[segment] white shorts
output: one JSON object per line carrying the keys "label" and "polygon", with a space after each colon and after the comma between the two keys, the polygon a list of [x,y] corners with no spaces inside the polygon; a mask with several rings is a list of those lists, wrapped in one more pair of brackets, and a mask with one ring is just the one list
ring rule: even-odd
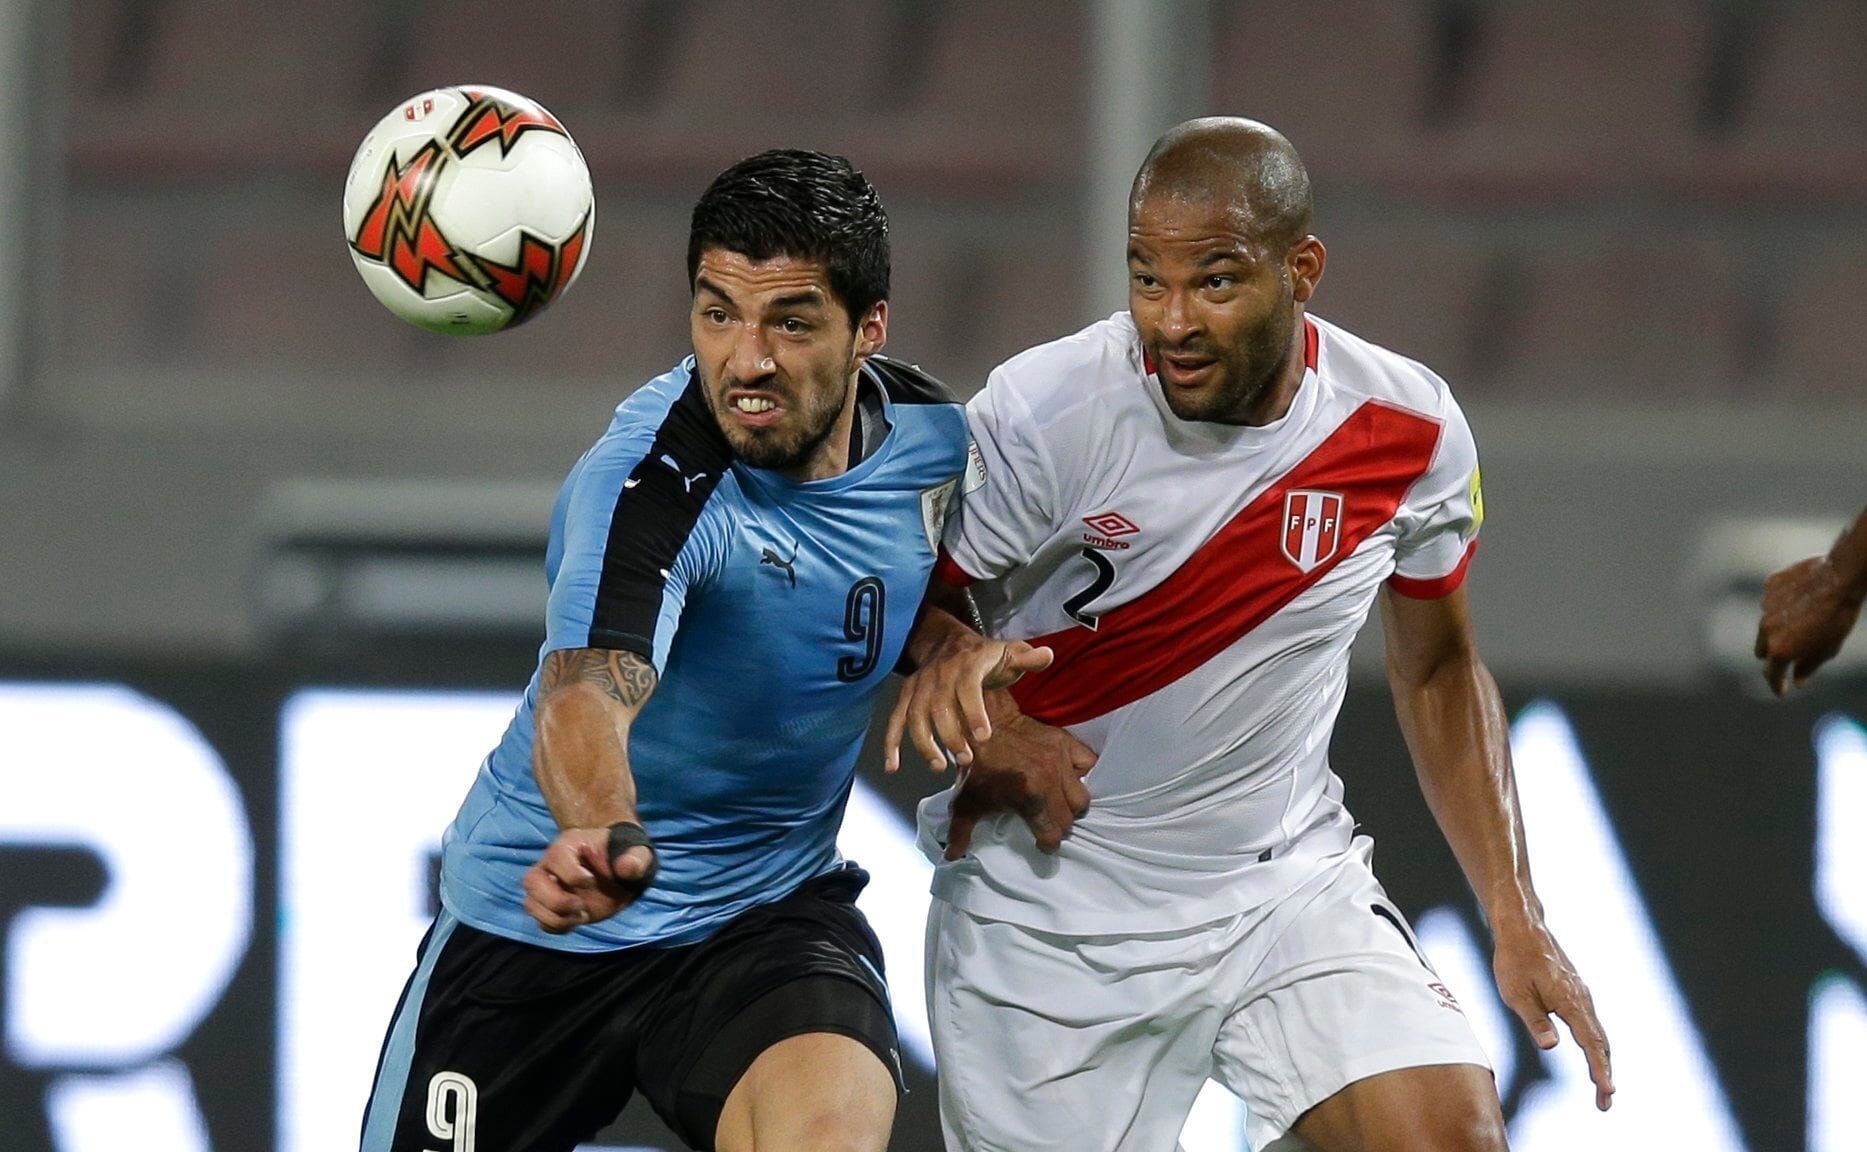
{"label": "white shorts", "polygon": [[1441,1064],[1489,1064],[1476,1036],[1367,866],[1372,841],[1358,836],[1348,853],[1321,861],[1315,873],[1278,901],[1221,921],[1164,934],[1072,938],[978,918],[942,900],[934,901],[928,923],[928,1004],[938,1066],[942,1118],[948,1152],[1170,1152],[1205,1081],[1215,1078],[1248,1105],[1248,1142],[1259,1150],[1286,1133],[1303,1113],[1354,1081],[1394,1069]]}

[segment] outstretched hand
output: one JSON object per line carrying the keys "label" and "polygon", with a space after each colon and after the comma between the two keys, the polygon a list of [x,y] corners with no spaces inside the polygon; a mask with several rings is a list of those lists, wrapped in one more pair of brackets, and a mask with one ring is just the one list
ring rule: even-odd
{"label": "outstretched hand", "polygon": [[1819,668],[1836,654],[1856,623],[1862,602],[1851,594],[1846,581],[1827,557],[1812,557],[1772,574],[1766,581],[1762,601],[1762,613],[1755,648],[1755,656],[1766,663],[1763,674],[1775,695],[1785,695],[1792,680],[1798,688]]}
{"label": "outstretched hand", "polygon": [[1588,989],[1554,937],[1540,922],[1497,932],[1494,956],[1494,973],[1501,998],[1522,1020],[1540,1049],[1549,1050],[1559,1045],[1559,1034],[1550,1016],[1561,1018],[1586,1056],[1599,1110],[1608,1110],[1614,1093],[1609,1044]]}
{"label": "outstretched hand", "polygon": [[608,828],[563,829],[523,880],[525,910],[547,933],[560,934],[614,916],[640,897],[655,867],[654,849],[645,845],[632,846],[612,863],[607,855],[610,832]]}
{"label": "outstretched hand", "polygon": [[1026,821],[1041,852],[1054,853],[1090,807],[1090,794],[1082,778],[1095,766],[1096,752],[1067,732],[1022,715],[1004,691],[993,691],[987,699],[997,723],[992,736],[979,744],[976,757],[959,782],[952,802],[945,854],[946,860],[959,860],[969,849],[975,825],[981,818],[1004,811],[1015,811]]}
{"label": "outstretched hand", "polygon": [[963,766],[972,764],[976,744],[992,739],[993,726],[985,698],[987,690],[1008,688],[1025,674],[1042,670],[1052,663],[1053,650],[1023,642],[992,640],[967,632],[956,637],[931,660],[905,680],[888,725],[884,747],[885,770],[898,771],[900,746],[905,733],[937,773],[944,770],[950,762]]}

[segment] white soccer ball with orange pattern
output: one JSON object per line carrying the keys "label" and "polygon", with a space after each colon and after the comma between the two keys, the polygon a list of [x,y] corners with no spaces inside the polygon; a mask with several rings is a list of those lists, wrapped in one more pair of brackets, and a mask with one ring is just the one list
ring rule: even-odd
{"label": "white soccer ball with orange pattern", "polygon": [[519,324],[538,314],[573,283],[589,254],[595,218],[593,187],[586,162],[560,121],[539,104],[513,92],[484,85],[467,85],[422,92],[384,117],[363,141],[353,160],[344,190],[344,225],[352,259],[372,293],[396,315],[423,328],[450,334],[486,334]]}

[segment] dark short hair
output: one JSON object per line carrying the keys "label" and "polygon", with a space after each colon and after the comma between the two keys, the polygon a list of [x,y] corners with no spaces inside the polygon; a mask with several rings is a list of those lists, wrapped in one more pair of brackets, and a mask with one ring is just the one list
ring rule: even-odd
{"label": "dark short hair", "polygon": [[891,265],[886,212],[872,184],[843,157],[807,150],[779,149],[763,152],[732,165],[712,182],[693,209],[687,258],[689,287],[693,289],[701,255],[707,248],[721,248],[760,262],[783,256],[819,262],[826,268],[830,287],[857,324],[877,302],[888,299]]}

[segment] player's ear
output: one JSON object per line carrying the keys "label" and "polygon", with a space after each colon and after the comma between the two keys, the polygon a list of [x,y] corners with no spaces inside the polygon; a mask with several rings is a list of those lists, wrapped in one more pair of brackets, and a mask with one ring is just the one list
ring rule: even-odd
{"label": "player's ear", "polygon": [[1295,244],[1287,258],[1294,299],[1298,303],[1307,303],[1321,280],[1326,262],[1326,251],[1322,243],[1312,234]]}
{"label": "player's ear", "polygon": [[881,350],[886,343],[888,311],[886,300],[877,302],[857,324],[855,330],[854,355],[856,359],[863,360]]}

